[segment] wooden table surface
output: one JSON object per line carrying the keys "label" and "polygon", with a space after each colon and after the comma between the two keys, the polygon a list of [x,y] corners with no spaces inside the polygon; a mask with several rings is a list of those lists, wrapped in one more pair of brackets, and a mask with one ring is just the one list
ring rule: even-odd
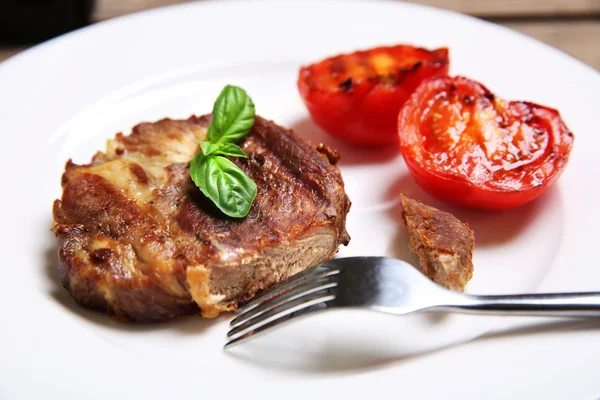
{"label": "wooden table surface", "polygon": [[[411,2],[440,7],[486,19],[536,38],[568,53],[600,71],[600,0],[412,0]],[[166,5],[181,3],[194,0],[97,0],[92,19],[96,22],[138,11]],[[0,47],[0,62],[27,47]]]}

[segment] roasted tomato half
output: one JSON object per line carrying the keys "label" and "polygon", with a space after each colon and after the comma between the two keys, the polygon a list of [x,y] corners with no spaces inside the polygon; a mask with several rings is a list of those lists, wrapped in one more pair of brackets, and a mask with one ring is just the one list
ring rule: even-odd
{"label": "roasted tomato half", "polygon": [[399,114],[398,129],[402,154],[417,183],[434,196],[449,202],[475,208],[490,209],[506,209],[520,206],[543,194],[557,179],[566,166],[573,143],[573,135],[568,129],[556,110],[528,102],[505,101],[496,97],[481,84],[463,77],[439,77],[424,82],[406,103]]}
{"label": "roasted tomato half", "polygon": [[397,116],[401,107],[423,80],[434,76],[447,75],[449,66],[448,50],[443,48],[432,51],[405,45],[382,47],[332,57],[300,69],[298,81],[298,87],[303,100],[316,124],[332,135],[355,144],[375,146],[397,143]]}

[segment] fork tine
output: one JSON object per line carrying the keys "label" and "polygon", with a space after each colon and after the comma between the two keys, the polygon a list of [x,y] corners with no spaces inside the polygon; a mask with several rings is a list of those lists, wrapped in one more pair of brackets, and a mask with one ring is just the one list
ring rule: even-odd
{"label": "fork tine", "polygon": [[300,302],[294,306],[284,310],[280,310],[278,315],[273,319],[269,319],[265,318],[255,324],[253,329],[246,332],[237,337],[230,340],[224,345],[224,349],[227,349],[244,342],[250,339],[258,336],[274,327],[298,317],[319,311],[327,310],[328,306],[327,302],[336,299],[334,295],[321,294],[312,297],[310,300]]}
{"label": "fork tine", "polygon": [[318,279],[339,273],[339,271],[326,268],[320,265],[294,275],[286,280],[272,287],[258,297],[241,307],[233,313],[237,315],[244,313],[261,305],[262,304],[283,294],[294,288],[314,279]]}
{"label": "fork tine", "polygon": [[327,277],[308,282],[303,285],[298,286],[277,297],[265,302],[254,308],[239,315],[230,322],[230,327],[235,328],[250,321],[258,316],[290,301],[318,291],[335,287],[337,283],[332,276]]}
{"label": "fork tine", "polygon": [[310,302],[317,298],[329,295],[334,295],[329,287],[294,299],[283,303],[264,312],[259,315],[249,319],[232,329],[226,334],[230,337],[237,335],[248,329],[251,329],[256,326],[267,322],[271,319],[278,316],[278,314],[283,313],[289,310],[292,310],[308,302]]}

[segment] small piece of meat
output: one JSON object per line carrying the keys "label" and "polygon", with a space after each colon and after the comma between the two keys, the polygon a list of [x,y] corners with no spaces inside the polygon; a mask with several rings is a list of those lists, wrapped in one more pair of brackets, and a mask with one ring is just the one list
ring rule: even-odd
{"label": "small piece of meat", "polygon": [[449,289],[462,292],[473,274],[472,256],[475,240],[473,231],[464,223],[451,214],[426,205],[403,194],[401,196],[405,222],[407,226],[410,240],[409,245],[410,249],[418,255],[420,259],[421,272],[438,284]]}
{"label": "small piece of meat", "polygon": [[204,140],[211,119],[209,115],[181,120],[166,119],[137,125],[129,136],[119,133],[114,140],[108,141],[106,153],[98,152],[88,165],[77,165],[69,161],[62,179],[63,196],[53,204],[54,232],[59,242],[60,276],[64,286],[81,305],[102,310],[122,321],[163,321],[183,315],[201,312],[204,317],[216,317],[220,312],[234,310],[262,290],[303,270],[333,257],[340,245],[349,243],[345,222],[350,205],[339,170],[329,152],[320,152],[307,141],[294,133],[258,116],[249,134],[238,143],[249,157],[231,159],[257,183],[258,192],[248,215],[242,219],[232,219],[221,213],[190,180],[188,163],[199,150],[199,142]]}

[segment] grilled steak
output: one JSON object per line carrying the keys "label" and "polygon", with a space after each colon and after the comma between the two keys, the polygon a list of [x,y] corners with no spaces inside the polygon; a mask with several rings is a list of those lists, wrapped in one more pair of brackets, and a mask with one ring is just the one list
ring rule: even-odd
{"label": "grilled steak", "polygon": [[54,202],[54,231],[59,243],[60,275],[63,285],[82,306],[104,311],[120,320],[139,321],[161,321],[200,311],[204,317],[216,317],[220,312],[233,310],[262,290],[298,272],[332,257],[340,245],[349,243],[344,221],[350,206],[339,170],[335,152],[321,145],[316,148],[293,132],[257,116],[252,131],[238,143],[248,155],[248,159],[231,159],[257,183],[258,193],[248,215],[240,220],[225,217],[195,186],[189,177],[188,162],[199,149],[198,143],[205,138],[211,116],[193,117],[186,120],[165,120],[137,125],[129,136],[120,134],[108,142],[106,153],[98,152],[88,165],[77,165],[69,161],[62,179],[63,198]]}
{"label": "grilled steak", "polygon": [[407,226],[410,240],[409,246],[412,251],[418,254],[420,261],[421,271],[435,282],[449,289],[462,292],[473,274],[472,254],[474,246],[474,233],[468,226],[451,214],[426,205],[418,201],[402,195],[402,203],[405,221]]}

